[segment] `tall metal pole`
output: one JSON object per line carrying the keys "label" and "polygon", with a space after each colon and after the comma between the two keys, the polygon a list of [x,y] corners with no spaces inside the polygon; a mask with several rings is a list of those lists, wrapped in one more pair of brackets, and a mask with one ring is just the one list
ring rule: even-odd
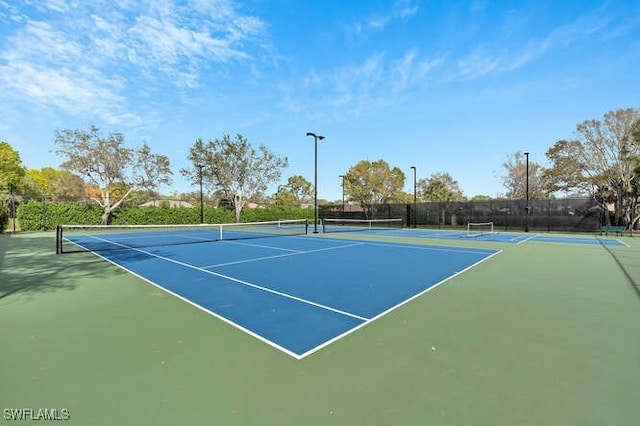
{"label": "tall metal pole", "polygon": [[412,216],[413,227],[416,228],[417,224],[416,220],[417,210],[417,202],[416,181],[416,167],[414,166],[410,166],[413,171],[413,181],[414,197],[413,208],[413,218]]}
{"label": "tall metal pole", "polygon": [[14,186],[11,182],[9,185],[11,204],[10,214],[12,219],[12,230],[15,235],[16,232],[16,216],[15,201],[14,190]]}
{"label": "tall metal pole", "polygon": [[345,175],[340,175],[338,176],[342,178],[342,217],[344,220],[345,216]]}
{"label": "tall metal pole", "polygon": [[44,194],[42,194],[42,230],[44,231],[48,230],[46,228],[46,195]]}
{"label": "tall metal pole", "polygon": [[204,224],[204,218],[203,197],[203,175],[202,170],[204,166],[203,164],[197,164],[196,166],[199,170],[199,175],[200,197],[200,218],[201,224]]}
{"label": "tall metal pole", "polygon": [[525,232],[529,232],[529,213],[530,209],[529,200],[529,152],[525,152],[526,162],[526,202],[525,211],[526,215],[525,218]]}
{"label": "tall metal pole", "polygon": [[311,132],[307,132],[306,136],[312,136],[314,139],[314,154],[315,158],[314,175],[314,229],[313,233],[318,233],[317,229],[318,215],[318,203],[317,196],[318,192],[317,185],[317,174],[318,170],[317,163],[317,146],[318,140],[323,140],[325,137]]}

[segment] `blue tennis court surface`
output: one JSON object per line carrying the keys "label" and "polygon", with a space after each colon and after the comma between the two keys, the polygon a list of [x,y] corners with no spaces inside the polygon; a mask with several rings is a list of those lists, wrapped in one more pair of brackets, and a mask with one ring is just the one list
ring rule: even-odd
{"label": "blue tennis court surface", "polygon": [[519,244],[530,242],[559,243],[568,244],[600,245],[613,246],[625,246],[625,244],[619,240],[614,238],[610,238],[582,236],[573,237],[569,236],[545,234],[509,232],[504,232],[498,231],[490,233],[470,235],[466,231],[460,230],[449,230],[404,228],[402,229],[374,229],[363,231],[354,230],[353,232],[365,232],[369,234],[373,234],[406,238],[410,238],[477,241]]}
{"label": "blue tennis court surface", "polygon": [[166,236],[155,233],[147,237],[139,235],[135,237],[160,239],[164,245],[137,246],[127,245],[127,234],[75,235],[67,238],[80,247],[90,247],[101,257],[296,358],[300,359],[365,325],[377,318],[500,252],[494,249],[463,248],[428,245],[382,243],[344,239],[319,238],[310,236],[277,236],[244,240],[208,241],[189,244],[171,244]]}

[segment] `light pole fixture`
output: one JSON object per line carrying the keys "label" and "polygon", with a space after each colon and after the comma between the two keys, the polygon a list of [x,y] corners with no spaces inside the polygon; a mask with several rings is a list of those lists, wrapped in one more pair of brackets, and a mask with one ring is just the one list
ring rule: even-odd
{"label": "light pole fixture", "polygon": [[345,216],[345,175],[340,175],[338,176],[342,178],[342,217],[344,220]]}
{"label": "light pole fixture", "polygon": [[525,152],[526,162],[526,186],[525,191],[526,195],[525,216],[525,232],[529,232],[529,213],[530,209],[529,200],[529,152]]}
{"label": "light pole fixture", "polygon": [[413,226],[415,229],[417,224],[416,222],[417,206],[417,202],[416,181],[416,172],[417,170],[415,166],[410,166],[413,171],[413,186],[414,196],[412,222],[413,222]]}
{"label": "light pole fixture", "polygon": [[307,132],[305,136],[310,136],[314,138],[314,154],[315,159],[314,174],[314,229],[313,233],[318,233],[317,229],[318,215],[318,201],[317,196],[318,192],[317,185],[317,146],[318,140],[323,140],[325,137],[311,132]]}
{"label": "light pole fixture", "polygon": [[198,168],[199,172],[198,176],[199,176],[200,198],[200,218],[201,224],[204,224],[204,218],[203,197],[203,174],[202,170],[205,166],[202,164],[197,164],[196,167]]}

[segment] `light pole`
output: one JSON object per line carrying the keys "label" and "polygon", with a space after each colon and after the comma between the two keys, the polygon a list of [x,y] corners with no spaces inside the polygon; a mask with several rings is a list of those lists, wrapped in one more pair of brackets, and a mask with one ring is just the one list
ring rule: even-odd
{"label": "light pole", "polygon": [[314,229],[313,233],[318,233],[317,229],[318,213],[318,203],[317,196],[318,192],[317,187],[317,146],[318,140],[323,140],[325,137],[311,132],[307,132],[306,136],[310,136],[314,138],[315,165],[314,168]]}
{"label": "light pole", "polygon": [[9,183],[10,198],[11,202],[10,214],[13,222],[12,223],[12,228],[14,235],[16,232],[16,213],[15,204],[14,187],[13,183]]}
{"label": "light pole", "polygon": [[44,194],[42,194],[42,225],[43,231],[46,231],[46,195]]}
{"label": "light pole", "polygon": [[342,178],[342,217],[344,220],[345,216],[345,175],[340,175],[338,176]]}
{"label": "light pole", "polygon": [[410,166],[413,171],[413,188],[414,192],[413,213],[412,218],[413,226],[415,229],[416,225],[417,203],[416,182],[416,167],[414,166]]}
{"label": "light pole", "polygon": [[199,176],[200,198],[200,214],[201,224],[204,224],[204,219],[203,198],[203,175],[202,170],[204,166],[203,164],[197,164],[196,166],[199,170]]}
{"label": "light pole", "polygon": [[529,203],[529,152],[525,152],[526,162],[526,196],[525,215],[526,213],[525,220],[525,232],[529,232],[529,212],[530,208]]}

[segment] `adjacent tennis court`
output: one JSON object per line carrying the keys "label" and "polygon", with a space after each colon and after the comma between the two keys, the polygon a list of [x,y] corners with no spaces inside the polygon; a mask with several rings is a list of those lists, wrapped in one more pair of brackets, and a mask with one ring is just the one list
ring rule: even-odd
{"label": "adjacent tennis court", "polygon": [[538,242],[564,244],[578,244],[616,246],[626,246],[621,240],[612,237],[592,236],[577,236],[542,234],[525,232],[504,231],[494,227],[493,222],[479,223],[469,223],[467,230],[453,229],[445,229],[405,228],[403,220],[399,218],[391,219],[365,220],[359,219],[324,219],[322,228],[324,233],[356,233],[365,232],[376,235],[406,238],[431,239],[492,242],[519,244],[530,242]]}
{"label": "adjacent tennis court", "polygon": [[[497,249],[461,248],[440,246],[366,242],[354,240],[319,238],[299,235],[306,233],[306,221],[279,221],[250,224],[236,224],[192,226],[152,226],[124,227],[72,226],[59,228],[58,251],[89,250],[108,261],[296,358],[302,358],[363,326],[477,264],[499,253]],[[317,269],[328,273],[317,274]]]}

